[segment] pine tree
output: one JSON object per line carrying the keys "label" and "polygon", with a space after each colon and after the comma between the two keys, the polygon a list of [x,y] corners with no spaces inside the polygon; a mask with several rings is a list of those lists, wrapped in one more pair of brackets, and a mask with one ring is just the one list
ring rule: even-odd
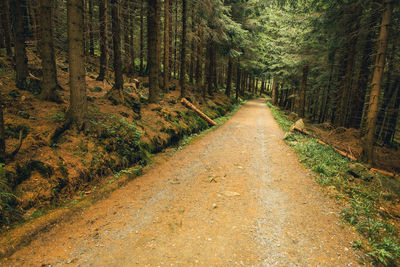
{"label": "pine tree", "polygon": [[57,78],[57,71],[55,55],[54,47],[53,32],[53,8],[51,0],[40,0],[40,45],[41,43],[40,51],[42,62],[42,69],[43,77],[41,83],[42,92],[41,93],[41,98],[45,100],[59,102],[61,101],[60,97],[57,92],[57,89],[61,89],[58,83]]}
{"label": "pine tree", "polygon": [[82,0],[68,0],[67,5],[68,29],[68,45],[69,75],[70,97],[70,104],[66,116],[67,124],[71,124],[79,130],[83,130],[86,126],[87,114],[88,112],[86,90],[86,81],[84,40],[84,35],[83,28],[84,24],[83,17],[83,5]]}
{"label": "pine tree", "polygon": [[389,34],[389,30],[393,9],[393,2],[390,0],[385,0],[379,37],[377,41],[377,55],[375,61],[375,65],[372,79],[370,96],[369,97],[368,112],[366,116],[366,134],[362,139],[363,147],[363,151],[362,156],[364,160],[371,164],[374,160],[373,148],[375,140],[375,133],[377,120],[378,110],[379,97],[382,81],[383,68],[384,68],[388,43]]}
{"label": "pine tree", "polygon": [[108,1],[106,0],[99,0],[99,14],[100,30],[99,28],[100,36],[100,68],[99,75],[96,80],[103,81],[107,73],[108,63],[108,49],[107,32],[108,34],[107,26],[108,22],[107,15],[107,10],[108,10],[107,6]]}
{"label": "pine tree", "polygon": [[160,93],[159,77],[160,73],[159,64],[159,60],[157,43],[160,39],[159,34],[160,29],[159,27],[160,13],[159,0],[148,0],[148,9],[147,24],[148,26],[147,31],[148,39],[147,43],[148,51],[148,58],[149,80],[149,102],[153,103],[159,101]]}

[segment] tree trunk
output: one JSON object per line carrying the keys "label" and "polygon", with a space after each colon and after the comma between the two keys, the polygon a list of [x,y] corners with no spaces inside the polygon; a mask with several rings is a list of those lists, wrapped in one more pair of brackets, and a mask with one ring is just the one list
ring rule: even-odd
{"label": "tree trunk", "polygon": [[186,93],[186,49],[187,29],[187,0],[182,0],[182,27],[181,48],[181,68],[180,75],[181,97],[185,97]]}
{"label": "tree trunk", "polygon": [[277,79],[273,78],[272,89],[272,103],[273,105],[277,105],[278,95],[276,80]]}
{"label": "tree trunk", "polygon": [[372,14],[368,24],[368,34],[366,38],[364,46],[362,50],[362,55],[360,69],[357,79],[356,85],[354,93],[352,100],[352,108],[350,120],[350,127],[358,129],[360,128],[365,100],[368,84],[368,79],[370,75],[370,67],[372,63],[372,53],[373,47],[372,43],[375,38],[375,27],[377,20],[377,15]]}
{"label": "tree trunk", "polygon": [[213,74],[213,70],[212,63],[213,65],[212,58],[212,48],[213,44],[211,40],[211,39],[208,40],[207,49],[207,53],[206,57],[207,63],[206,62],[207,80],[207,90],[209,95],[213,95],[213,77],[212,79]]}
{"label": "tree trunk", "polygon": [[363,150],[362,155],[362,159],[370,164],[372,164],[374,160],[373,148],[375,139],[375,135],[379,100],[379,95],[381,87],[383,70],[384,68],[389,36],[389,28],[390,26],[393,8],[393,2],[390,0],[385,0],[385,9],[383,13],[379,37],[377,41],[377,53],[375,61],[375,65],[372,80],[371,90],[368,107],[369,107],[366,117],[366,133],[362,140]]}
{"label": "tree trunk", "polygon": [[238,100],[240,92],[241,79],[241,75],[240,64],[239,59],[237,63],[236,80],[235,97],[236,101]]}
{"label": "tree trunk", "polygon": [[390,144],[393,142],[396,131],[396,128],[399,114],[400,110],[399,111],[400,105],[400,77],[397,77],[395,82],[394,83],[395,88],[394,100],[394,104],[388,112],[387,117],[388,115],[388,121],[386,129],[383,134],[382,139],[383,140],[385,144]]}
{"label": "tree trunk", "polygon": [[144,0],[141,0],[140,20],[140,75],[144,76]]}
{"label": "tree trunk", "polygon": [[129,55],[131,64],[130,69],[130,73],[133,77],[134,76],[136,71],[135,66],[135,58],[134,39],[134,13],[132,5],[134,5],[130,2],[129,2],[130,7],[129,18],[129,35],[130,33],[129,40]]}
{"label": "tree trunk", "polygon": [[84,36],[83,27],[84,23],[83,18],[83,0],[68,0],[67,5],[68,42],[69,68],[70,102],[66,117],[78,130],[84,129],[85,127],[87,115],[87,101],[86,90],[85,56],[83,36]]}
{"label": "tree trunk", "polygon": [[5,155],[6,153],[5,148],[6,150],[5,143],[5,134],[4,121],[3,110],[4,108],[3,97],[4,96],[0,95],[0,163],[4,163],[5,161]]}
{"label": "tree trunk", "polygon": [[4,1],[0,1],[1,19],[4,35],[5,46],[6,48],[6,52],[8,56],[12,56],[11,43],[11,34],[10,25],[9,6],[9,0],[2,0]]}
{"label": "tree trunk", "polygon": [[302,81],[300,94],[299,101],[299,108],[298,113],[299,117],[304,118],[305,114],[305,103],[306,99],[307,81],[308,73],[309,69],[308,65],[304,65],[303,68],[302,73],[303,71],[302,77]]}
{"label": "tree trunk", "polygon": [[177,65],[177,53],[178,45],[177,47],[178,33],[178,0],[175,0],[175,21],[174,38],[174,60],[173,67],[174,77],[176,80],[178,76],[177,75],[178,68]]}
{"label": "tree trunk", "polygon": [[330,99],[331,99],[330,96],[332,83],[334,72],[334,67],[336,51],[331,52],[328,59],[330,63],[330,65],[329,78],[325,96],[324,96],[322,105],[321,106],[321,110],[319,119],[319,123],[321,123],[325,121],[327,117]]}
{"label": "tree trunk", "polygon": [[122,35],[124,35],[120,37],[123,38],[123,51],[124,49],[123,58],[123,73],[130,74],[131,74],[131,66],[130,47],[129,43],[130,39],[130,30],[129,26],[130,24],[130,13],[131,13],[129,0],[119,0],[122,8],[120,12],[120,19],[122,23],[121,26]]}
{"label": "tree trunk", "polygon": [[170,49],[170,23],[170,13],[169,0],[164,0],[164,59],[163,57],[164,68],[163,79],[164,91],[167,92],[169,91],[169,87],[170,67],[170,53],[169,55]]}
{"label": "tree trunk", "polygon": [[107,73],[108,63],[108,43],[107,39],[108,29],[107,31],[108,17],[107,6],[108,0],[99,0],[99,14],[100,30],[99,28],[100,36],[100,68],[99,75],[97,79],[99,81],[103,81]]}
{"label": "tree trunk", "polygon": [[230,97],[231,91],[232,82],[233,64],[232,59],[229,55],[228,61],[227,78],[226,90],[225,92],[226,96]]}
{"label": "tree trunk", "polygon": [[88,25],[89,27],[89,54],[92,56],[94,56],[94,38],[93,21],[93,1],[95,0],[88,0],[89,7],[88,11],[89,21]]}
{"label": "tree trunk", "polygon": [[159,98],[159,71],[160,73],[159,65],[159,61],[157,49],[157,43],[159,40],[159,0],[148,0],[148,14],[147,18],[148,32],[148,57],[149,79],[149,102],[152,103],[158,102]]}
{"label": "tree trunk", "polygon": [[168,56],[169,64],[168,77],[169,83],[172,78],[172,74],[173,58],[173,21],[172,23],[173,15],[173,9],[172,0],[168,0],[169,2],[169,23],[168,21],[169,27],[169,58]]}
{"label": "tree trunk", "polygon": [[205,97],[205,93],[206,93],[204,89],[205,88],[202,83],[202,72],[203,64],[202,60],[203,52],[203,45],[202,47],[203,41],[203,29],[201,25],[199,25],[198,28],[198,35],[199,39],[197,47],[197,52],[196,71],[196,84],[199,91],[200,89],[203,94],[203,97]]}
{"label": "tree trunk", "polygon": [[52,0],[40,0],[40,46],[41,44],[40,51],[42,62],[42,74],[41,89],[42,87],[41,98],[44,100],[59,102],[61,97],[58,95],[56,90],[60,88],[58,84],[57,77],[57,72],[55,56],[53,36],[53,11]]}
{"label": "tree trunk", "polygon": [[114,88],[120,91],[122,97],[123,83],[122,58],[121,57],[121,30],[120,23],[119,4],[119,0],[111,0],[111,11],[112,21],[113,43],[114,61],[113,68],[114,66],[115,79]]}
{"label": "tree trunk", "polygon": [[192,9],[191,20],[191,47],[190,56],[191,54],[190,61],[190,67],[189,74],[190,84],[194,84],[194,77],[195,59],[195,40],[194,36],[195,26],[195,8],[194,4],[192,4],[191,9]]}
{"label": "tree trunk", "polygon": [[12,2],[12,8],[14,11],[14,42],[15,50],[16,76],[16,86],[22,89],[26,87],[26,80],[28,76],[28,59],[26,53],[25,35],[24,24],[24,17],[26,6],[26,0],[16,0]]}

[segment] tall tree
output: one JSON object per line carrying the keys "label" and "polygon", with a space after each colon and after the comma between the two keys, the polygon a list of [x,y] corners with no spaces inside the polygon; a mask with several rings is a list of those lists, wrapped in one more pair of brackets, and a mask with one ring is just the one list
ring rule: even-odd
{"label": "tall tree", "polygon": [[113,89],[119,90],[121,101],[123,101],[123,95],[122,91],[123,89],[123,73],[122,68],[121,45],[121,35],[120,16],[119,11],[120,5],[119,0],[111,0],[111,9],[112,21],[113,43],[114,61],[113,68],[114,66],[115,81]]}
{"label": "tall tree", "polygon": [[276,80],[277,79],[273,78],[272,89],[272,103],[273,105],[277,105],[278,97],[278,93]]}
{"label": "tall tree", "polygon": [[199,22],[198,31],[198,36],[197,51],[196,70],[195,81],[196,79],[196,85],[201,92],[202,92],[202,96],[205,97],[206,92],[202,82],[203,78],[202,76],[203,64],[203,60],[202,62],[203,56],[203,27]]}
{"label": "tall tree", "polygon": [[130,32],[129,41],[129,55],[131,64],[130,69],[130,73],[131,75],[135,75],[135,57],[134,38],[134,13],[132,9],[132,4],[130,1],[129,4],[131,12],[129,12],[129,34]]}
{"label": "tall tree", "polygon": [[61,88],[60,87],[57,80],[57,71],[55,55],[54,47],[53,32],[53,5],[52,0],[40,0],[40,51],[42,62],[42,73],[43,75],[41,83],[42,92],[41,93],[41,98],[45,100],[60,102],[61,99],[56,90]]}
{"label": "tall tree", "polygon": [[12,56],[11,43],[11,34],[10,25],[9,6],[9,0],[4,0],[0,2],[1,22],[3,29],[6,52],[8,56]]}
{"label": "tall tree", "polygon": [[227,75],[226,90],[225,92],[226,96],[230,97],[232,84],[233,66],[232,57],[230,56],[228,56],[228,64]]}
{"label": "tall tree", "polygon": [[377,42],[377,53],[374,68],[369,99],[368,111],[366,115],[366,126],[365,130],[366,134],[362,139],[363,149],[362,158],[369,163],[373,163],[374,159],[373,147],[375,140],[375,135],[378,111],[379,96],[382,82],[382,76],[384,68],[388,43],[389,34],[389,30],[393,9],[393,4],[392,0],[385,0],[384,5],[384,11],[382,15],[382,19],[381,23],[380,32]]}
{"label": "tall tree", "polygon": [[309,70],[309,66],[308,65],[304,65],[303,67],[302,74],[302,81],[299,99],[299,108],[298,112],[300,117],[304,118],[305,114],[305,107],[306,97],[307,83],[307,79]]}
{"label": "tall tree", "polygon": [[88,109],[87,105],[86,84],[85,60],[84,41],[84,36],[83,27],[84,23],[83,18],[83,0],[68,0],[67,5],[68,44],[69,68],[70,101],[70,104],[66,116],[68,124],[72,124],[79,130],[85,129],[86,123]]}
{"label": "tall tree", "polygon": [[107,5],[108,1],[106,0],[99,0],[99,14],[100,30],[99,28],[100,36],[100,68],[99,75],[96,80],[103,81],[106,75],[108,66],[108,44],[107,37],[108,29],[107,31],[108,17],[107,13],[108,8]]}
{"label": "tall tree", "polygon": [[153,103],[159,101],[160,87],[159,82],[160,69],[159,68],[159,62],[157,42],[159,41],[160,21],[160,10],[159,6],[160,4],[159,0],[148,0],[148,9],[147,24],[148,28],[147,32],[148,38],[148,58],[149,80],[149,102]]}
{"label": "tall tree", "polygon": [[92,56],[94,56],[94,39],[93,14],[93,10],[94,0],[88,0],[88,17],[89,39],[89,54]]}
{"label": "tall tree", "polygon": [[163,61],[164,65],[163,82],[164,90],[167,92],[169,89],[170,66],[170,53],[169,55],[170,49],[170,13],[169,0],[164,0],[164,56]]}
{"label": "tall tree", "polygon": [[19,88],[25,88],[27,84],[26,83],[28,75],[28,60],[26,52],[25,34],[24,23],[24,19],[26,12],[26,0],[16,0],[11,2],[12,4],[12,10],[14,10],[14,17],[13,15],[14,23],[14,44],[15,50],[16,76],[16,86]]}
{"label": "tall tree", "polygon": [[141,0],[140,13],[140,75],[143,75],[144,73],[144,0]]}
{"label": "tall tree", "polygon": [[181,93],[181,97],[185,97],[186,95],[186,49],[187,29],[187,0],[182,0],[182,25],[181,46],[181,60],[180,79]]}

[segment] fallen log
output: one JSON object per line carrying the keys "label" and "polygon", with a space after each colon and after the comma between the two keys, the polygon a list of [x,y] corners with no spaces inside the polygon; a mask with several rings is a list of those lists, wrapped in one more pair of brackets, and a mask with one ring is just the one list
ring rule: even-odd
{"label": "fallen log", "polygon": [[186,107],[193,110],[194,111],[202,118],[208,122],[209,124],[214,126],[218,125],[218,124],[206,115],[201,111],[198,109],[191,103],[185,98],[182,98],[181,103]]}
{"label": "fallen log", "polygon": [[294,128],[293,126],[293,130],[296,131],[297,131],[303,134],[307,135],[312,136],[309,132],[306,131],[295,126]]}
{"label": "fallen log", "polygon": [[[357,158],[355,157],[351,154],[345,151],[343,151],[339,149],[334,146],[327,143],[321,140],[317,139],[317,142],[322,145],[331,147],[333,149],[341,155],[348,158],[353,161],[357,161]],[[387,171],[374,168],[370,168],[370,172],[371,171],[375,173],[380,173],[387,176],[394,178],[396,178],[399,176],[394,173]],[[313,137],[311,134],[304,130],[294,127],[294,131],[295,130],[306,135]]]}
{"label": "fallen log", "polygon": [[381,174],[395,178],[396,176],[396,174],[391,172],[386,171],[374,168],[372,168],[369,170],[376,173],[381,173]]}
{"label": "fallen log", "polygon": [[[355,161],[357,160],[354,156],[347,152],[339,149],[334,146],[327,143],[323,141],[317,139],[317,142],[325,146],[329,146],[341,155],[348,158],[353,161]],[[310,136],[314,138],[315,138],[312,134],[305,130],[294,125],[292,128],[293,131],[297,131],[305,135]]]}

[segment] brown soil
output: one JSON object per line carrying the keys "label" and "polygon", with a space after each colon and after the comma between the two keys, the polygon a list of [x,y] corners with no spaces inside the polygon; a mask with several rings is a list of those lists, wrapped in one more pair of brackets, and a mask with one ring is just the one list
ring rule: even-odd
{"label": "brown soil", "polygon": [[[59,104],[43,101],[30,92],[16,89],[12,64],[9,58],[0,57],[1,69],[0,81],[1,93],[6,104],[4,117],[7,130],[23,126],[29,129],[20,151],[13,161],[7,163],[8,179],[12,188],[12,193],[17,196],[16,213],[3,215],[0,209],[0,232],[5,230],[1,228],[5,220],[1,216],[7,217],[12,221],[28,220],[44,209],[59,205],[60,201],[71,199],[79,192],[86,192],[92,190],[93,186],[104,181],[104,178],[119,170],[127,168],[137,164],[144,165],[148,164],[141,162],[128,162],[120,157],[118,149],[112,147],[109,141],[114,137],[106,137],[100,145],[98,136],[104,131],[103,122],[111,124],[110,115],[135,125],[143,133],[140,140],[143,148],[148,152],[158,152],[183,138],[186,135],[203,130],[192,125],[189,110],[179,103],[179,87],[175,80],[176,89],[165,95],[159,104],[147,104],[145,100],[148,94],[148,89],[146,85],[148,78],[134,78],[125,77],[125,91],[140,105],[140,111],[125,105],[116,105],[104,96],[112,88],[112,83],[108,81],[102,82],[95,80],[97,75],[94,71],[88,71],[86,79],[90,118],[91,124],[100,123],[98,127],[90,127],[88,134],[79,134],[68,130],[61,137],[56,146],[52,145],[49,138],[57,126],[61,125],[64,114],[68,107],[69,92],[67,64],[63,58],[57,60],[59,84],[65,89],[59,92],[65,103]],[[190,90],[188,96],[194,104],[210,116],[214,118],[222,115],[229,110],[232,104],[225,95],[218,93],[211,99],[203,100]],[[30,72],[40,77],[39,72],[40,61],[30,49],[28,49]],[[18,129],[13,137],[7,138],[7,151],[12,151],[17,143]],[[41,166],[34,168],[28,167],[33,163]],[[32,169],[27,176],[22,174],[28,169]],[[86,68],[95,70],[95,64]]]}
{"label": "brown soil", "polygon": [[343,224],[338,217],[340,207],[324,195],[314,180],[311,172],[303,168],[294,152],[282,140],[284,134],[272,117],[263,100],[254,100],[249,102],[221,127],[200,138],[145,174],[114,193],[107,199],[99,202],[76,216],[58,224],[48,232],[40,234],[31,244],[0,263],[4,266],[62,266],[67,264],[85,266],[234,266],[239,265],[258,266],[355,266],[360,264],[360,256],[352,249],[351,242],[360,238],[351,228]]}

